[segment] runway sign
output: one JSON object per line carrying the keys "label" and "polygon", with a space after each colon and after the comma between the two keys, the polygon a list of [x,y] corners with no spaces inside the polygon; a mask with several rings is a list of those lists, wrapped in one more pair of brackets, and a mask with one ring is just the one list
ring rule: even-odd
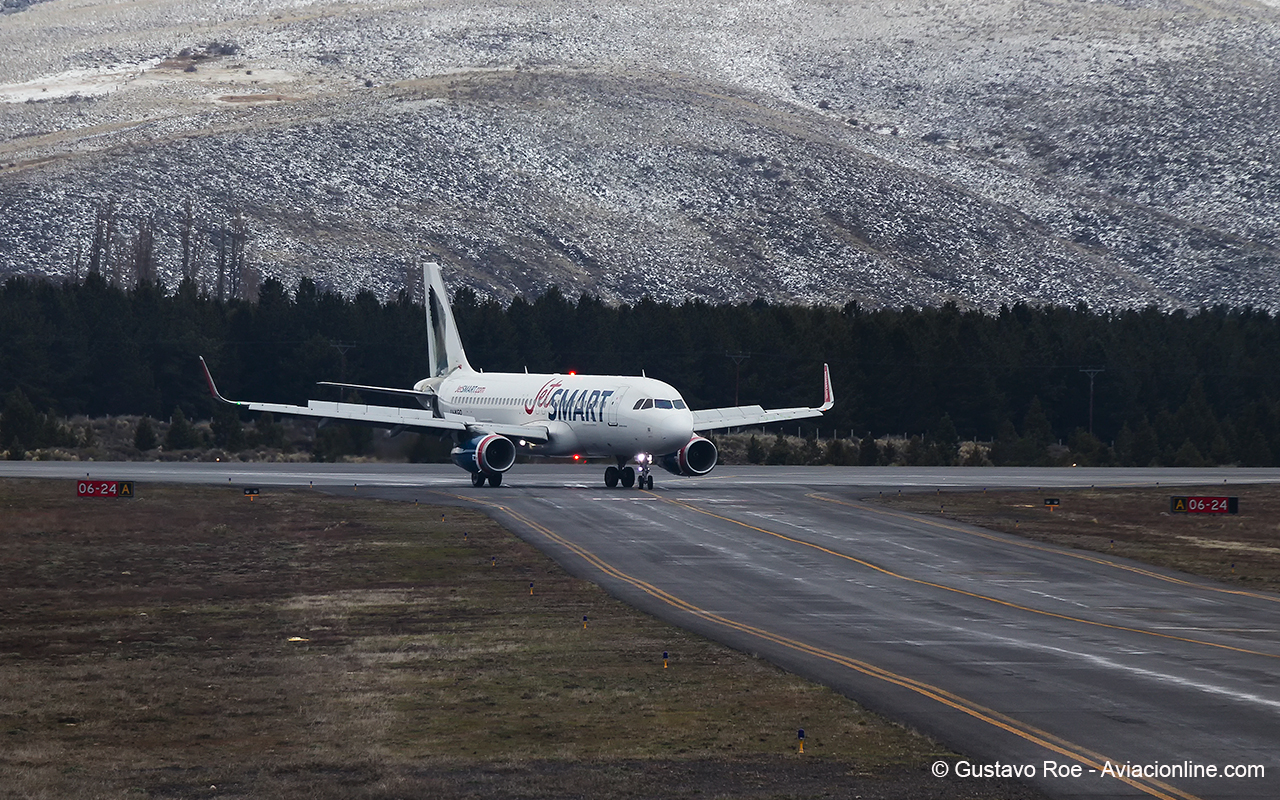
{"label": "runway sign", "polygon": [[1203,513],[1238,514],[1238,497],[1170,497],[1170,512],[1175,513]]}
{"label": "runway sign", "polygon": [[134,487],[132,481],[120,481],[82,480],[77,482],[77,497],[109,497],[130,498],[134,497]]}

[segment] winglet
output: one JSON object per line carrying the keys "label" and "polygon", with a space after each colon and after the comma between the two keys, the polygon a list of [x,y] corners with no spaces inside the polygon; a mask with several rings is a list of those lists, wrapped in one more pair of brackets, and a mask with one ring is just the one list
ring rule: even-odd
{"label": "winglet", "polygon": [[834,404],[834,397],[830,378],[828,365],[824,362],[823,393],[823,403],[818,409],[824,412],[831,409]]}
{"label": "winglet", "polygon": [[205,360],[201,356],[199,357],[209,389],[212,396],[217,400],[224,403],[237,404],[232,401],[226,399],[220,394]]}

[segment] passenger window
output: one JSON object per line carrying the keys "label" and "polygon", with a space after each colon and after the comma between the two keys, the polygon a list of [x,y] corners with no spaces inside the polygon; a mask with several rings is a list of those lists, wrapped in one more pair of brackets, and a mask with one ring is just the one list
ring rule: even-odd
{"label": "passenger window", "polygon": [[654,401],[656,407],[660,409],[671,409],[673,406],[672,401],[668,400],[663,400],[659,399]]}
{"label": "passenger window", "polygon": [[687,407],[684,401],[680,399],[676,399],[678,400],[673,401],[676,409],[686,409]]}

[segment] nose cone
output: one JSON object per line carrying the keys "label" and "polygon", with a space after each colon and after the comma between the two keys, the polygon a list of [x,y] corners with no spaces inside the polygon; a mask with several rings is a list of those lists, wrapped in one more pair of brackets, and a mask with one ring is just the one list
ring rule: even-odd
{"label": "nose cone", "polygon": [[693,426],[692,414],[687,410],[671,410],[663,415],[654,428],[654,434],[661,439],[662,445],[654,448],[655,453],[664,454],[676,451],[690,440],[693,434]]}

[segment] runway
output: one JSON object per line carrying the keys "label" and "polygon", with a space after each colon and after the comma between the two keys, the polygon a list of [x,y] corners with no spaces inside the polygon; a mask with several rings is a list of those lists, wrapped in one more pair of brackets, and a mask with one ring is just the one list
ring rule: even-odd
{"label": "runway", "polygon": [[[1209,485],[1213,484],[1280,483],[1280,468],[971,468],[720,466],[704,478],[682,479],[657,470],[656,487],[661,490],[701,490],[705,488],[769,486],[858,487],[872,491],[893,490],[1012,488],[1081,488],[1093,486]],[[0,477],[82,478],[211,484],[253,482],[275,486],[346,486],[360,484],[387,486],[470,486],[465,473],[450,464],[360,464],[208,462],[158,462],[0,461]],[[526,489],[600,486],[603,465],[518,464],[506,475],[506,486]]]}
{"label": "runway", "polygon": [[[474,489],[456,468],[405,465],[35,464],[0,464],[0,476],[90,477],[147,481],[306,486],[398,499],[479,505],[574,573],[651,613],[821,681],[966,753],[973,765],[1033,768],[1032,783],[1059,797],[1268,798],[1280,796],[1280,599],[1125,561],[1035,543],[969,526],[887,510],[862,499],[898,489],[1063,486],[1280,482],[1280,470],[1068,470],[809,468],[722,468],[699,480],[660,476],[655,492],[606,490],[595,467],[516,467],[500,489]],[[1265,769],[1263,777],[1226,777],[1226,768],[1257,766]]]}

